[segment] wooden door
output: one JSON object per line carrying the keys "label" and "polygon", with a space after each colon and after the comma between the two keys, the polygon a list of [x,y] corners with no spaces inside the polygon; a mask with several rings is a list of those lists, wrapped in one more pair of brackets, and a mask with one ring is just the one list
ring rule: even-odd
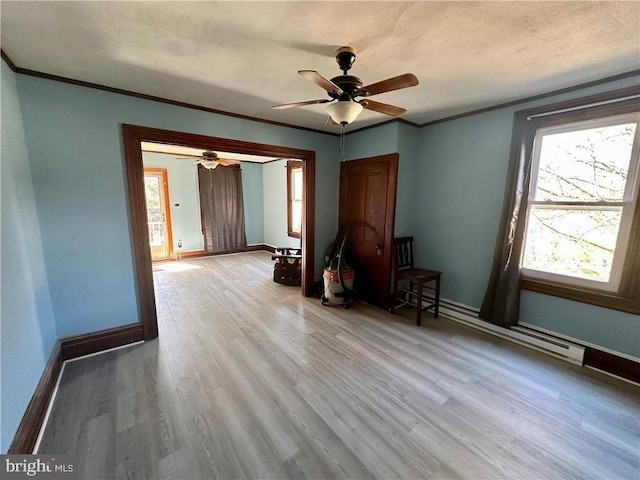
{"label": "wooden door", "polygon": [[149,242],[153,261],[166,260],[171,259],[173,255],[169,201],[168,194],[168,181],[166,169],[154,168],[144,168],[145,195],[148,227],[149,231]]}
{"label": "wooden door", "polygon": [[383,308],[388,308],[390,284],[392,245],[394,230],[398,165],[398,153],[344,162],[340,166],[340,189],[339,224],[349,223],[348,253],[347,258],[356,273],[355,287],[360,297]]}

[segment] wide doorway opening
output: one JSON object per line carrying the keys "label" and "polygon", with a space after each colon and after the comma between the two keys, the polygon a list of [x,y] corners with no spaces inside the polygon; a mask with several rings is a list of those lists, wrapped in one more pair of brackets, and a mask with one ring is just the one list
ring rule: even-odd
{"label": "wide doorway opening", "polygon": [[[301,214],[299,244],[302,250],[302,295],[311,296],[313,292],[314,274],[315,153],[311,151],[207,136],[127,125],[123,125],[123,133],[132,231],[134,250],[137,288],[145,339],[157,338],[158,328],[153,277],[152,248],[147,200],[145,166],[143,159],[143,144],[149,143],[227,152],[238,155],[271,157],[275,159],[295,159],[301,162],[303,184],[300,204]],[[171,251],[167,253],[167,259],[178,258],[182,239],[176,239],[169,231],[164,238],[167,250],[171,241]],[[171,202],[170,193],[165,195],[170,211],[175,202]],[[160,228],[168,230],[169,224],[160,220]],[[162,208],[154,214],[157,219],[162,219]],[[162,195],[158,192],[158,202],[162,202]],[[164,220],[169,218],[165,210]],[[187,157],[184,162],[191,162]]]}

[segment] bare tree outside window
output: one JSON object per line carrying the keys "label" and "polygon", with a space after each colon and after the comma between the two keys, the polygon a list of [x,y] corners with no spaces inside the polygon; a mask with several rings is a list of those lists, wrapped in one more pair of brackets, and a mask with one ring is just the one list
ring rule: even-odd
{"label": "bare tree outside window", "polygon": [[525,243],[522,265],[525,269],[605,283],[610,282],[615,268],[617,250],[625,243],[625,220],[632,218],[632,206],[637,164],[631,156],[638,153],[632,150],[638,122],[626,118],[624,122],[587,128],[565,127],[541,130],[536,138]]}

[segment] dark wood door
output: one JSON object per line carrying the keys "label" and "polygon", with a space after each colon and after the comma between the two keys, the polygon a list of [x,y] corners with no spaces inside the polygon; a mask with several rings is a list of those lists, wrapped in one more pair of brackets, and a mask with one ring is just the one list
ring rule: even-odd
{"label": "dark wood door", "polygon": [[381,156],[349,161],[341,163],[340,181],[339,220],[340,226],[348,221],[350,227],[347,253],[347,259],[356,272],[355,287],[360,297],[383,308],[388,308],[390,283],[392,245],[394,230],[398,163],[398,153]]}

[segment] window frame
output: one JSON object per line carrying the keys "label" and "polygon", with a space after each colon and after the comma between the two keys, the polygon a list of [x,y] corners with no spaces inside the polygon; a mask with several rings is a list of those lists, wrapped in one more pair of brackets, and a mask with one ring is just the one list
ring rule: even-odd
{"label": "window frame", "polygon": [[[304,175],[303,164],[303,160],[287,160],[286,166],[287,196],[287,236],[294,238],[301,239],[301,231],[299,232],[295,231],[293,227],[293,204],[296,202],[300,202],[300,211],[303,212],[304,208],[304,192],[301,192],[301,200],[297,201],[293,198],[293,177],[294,179],[293,171],[299,169],[301,175]],[[303,176],[302,181],[303,189],[304,187],[304,178]]]}
{"label": "window frame", "polygon": [[[634,207],[638,201],[638,180],[640,176],[639,154],[640,136],[640,119],[636,113],[623,114],[592,119],[545,127],[537,129],[532,153],[531,174],[524,234],[521,264],[522,274],[526,277],[610,292],[617,292],[619,288],[630,238]],[[627,179],[622,201],[570,201],[550,200],[544,201],[535,199],[543,140],[544,136],[622,124],[623,123],[636,123],[636,128],[632,144]],[[602,211],[614,208],[620,208],[622,212],[609,281],[605,282],[555,273],[547,271],[527,268],[523,265],[527,241],[526,235],[533,205],[547,207],[552,210],[555,205],[560,209],[564,206],[570,209],[583,208],[587,210],[598,210]]]}
{"label": "window frame", "polygon": [[[632,218],[628,223],[629,231],[625,258],[617,290],[611,291],[575,284],[574,277],[566,277],[570,280],[541,278],[528,272],[521,271],[520,285],[522,289],[634,314],[640,314],[640,173],[638,173],[634,193],[635,205],[630,208]],[[535,128],[536,132],[544,128],[629,114],[640,115],[640,87],[636,86],[590,96],[515,112],[512,149],[521,145],[523,132],[528,128]],[[524,255],[524,244],[520,254]],[[636,140],[639,133],[636,126]]]}

